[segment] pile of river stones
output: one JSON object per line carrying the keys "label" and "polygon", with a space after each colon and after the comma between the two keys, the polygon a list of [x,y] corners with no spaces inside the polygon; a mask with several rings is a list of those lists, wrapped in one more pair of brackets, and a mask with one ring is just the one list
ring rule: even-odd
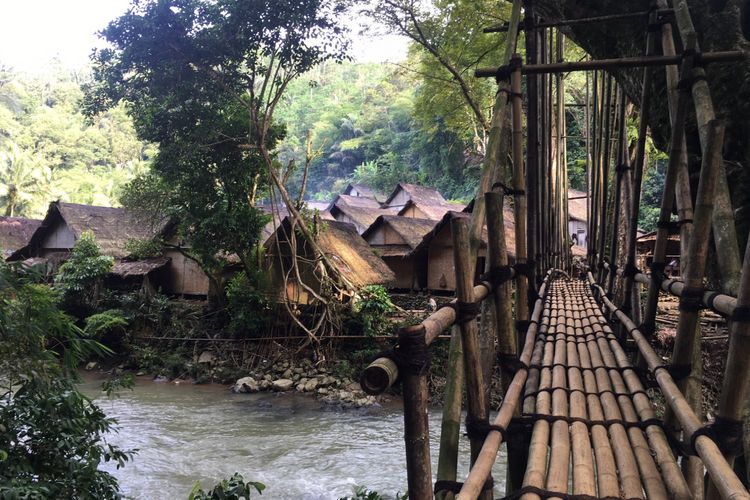
{"label": "pile of river stones", "polygon": [[280,362],[267,368],[257,370],[245,377],[239,378],[230,389],[236,393],[279,392],[294,391],[313,395],[323,403],[348,408],[358,408],[374,406],[379,404],[377,398],[368,395],[362,391],[359,384],[347,377],[341,378],[332,375],[326,368],[316,367],[308,360],[304,360],[297,366],[289,362]]}

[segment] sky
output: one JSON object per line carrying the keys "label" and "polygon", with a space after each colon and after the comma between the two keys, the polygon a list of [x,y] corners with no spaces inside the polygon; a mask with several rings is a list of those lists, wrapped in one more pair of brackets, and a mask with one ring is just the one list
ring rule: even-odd
{"label": "sky", "polygon": [[[124,13],[131,0],[0,0],[0,63],[21,72],[44,74],[51,67],[51,63],[55,58],[59,59],[64,68],[80,69],[86,65],[93,48],[103,46],[103,42],[96,37],[96,32],[103,28],[113,19]],[[405,58],[408,43],[404,38],[392,36],[374,38],[356,36],[353,46],[353,57],[360,62],[398,61]]]}

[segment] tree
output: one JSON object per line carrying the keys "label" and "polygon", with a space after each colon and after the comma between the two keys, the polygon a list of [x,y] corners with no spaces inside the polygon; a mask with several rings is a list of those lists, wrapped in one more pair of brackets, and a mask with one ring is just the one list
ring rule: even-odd
{"label": "tree", "polygon": [[36,163],[35,159],[14,145],[8,151],[0,152],[0,202],[5,206],[4,215],[9,216],[15,216],[21,210],[31,203],[33,199],[44,192],[49,185],[50,177],[48,169]]}
{"label": "tree", "polygon": [[36,284],[40,276],[0,261],[0,423],[0,498],[120,498],[116,477],[98,468],[102,462],[116,462],[119,469],[132,455],[107,442],[106,435],[114,430],[115,421],[108,418],[96,405],[77,390],[76,366],[89,355],[109,352],[104,346],[86,337],[70,317],[60,311],[58,293],[46,285]]}
{"label": "tree", "polygon": [[[70,257],[60,268],[55,278],[55,288],[61,292],[66,306],[74,309],[83,308],[84,312],[89,313],[95,309],[98,304],[105,276],[110,272],[114,264],[112,257],[102,255],[92,232],[84,232],[76,242],[71,252]],[[89,314],[80,314],[84,316]]]}

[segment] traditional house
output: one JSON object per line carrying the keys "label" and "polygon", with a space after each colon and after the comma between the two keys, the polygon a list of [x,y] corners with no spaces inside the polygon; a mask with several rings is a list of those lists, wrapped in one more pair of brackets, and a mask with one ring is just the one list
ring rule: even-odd
{"label": "traditional house", "polygon": [[587,207],[588,203],[588,197],[586,192],[568,189],[568,224],[569,234],[574,247],[573,250],[574,254],[578,254],[576,247],[581,249],[585,249],[587,245],[587,225],[588,211]]}
{"label": "traditional house", "polygon": [[466,207],[462,204],[456,203],[446,201],[438,191],[432,188],[400,182],[382,206],[395,210],[398,215],[406,217],[436,220],[442,219],[445,214],[450,211],[461,211]]}
{"label": "traditional house", "polygon": [[362,197],[374,199],[377,199],[377,195],[373,189],[367,186],[360,184],[349,184],[345,189],[342,194],[351,196],[356,197]]}
{"label": "traditional house", "polygon": [[[208,278],[195,261],[188,258],[180,251],[179,242],[173,241],[175,237],[170,235],[173,225],[166,220],[144,221],[122,208],[104,207],[58,202],[51,203],[45,217],[26,245],[12,254],[8,260],[43,259],[49,272],[55,272],[68,257],[75,243],[85,231],[89,231],[93,234],[102,254],[115,258],[116,264],[108,281],[112,286],[121,287],[139,282],[148,288],[161,289],[164,293],[194,296],[206,296],[208,292]],[[156,237],[162,237],[172,244],[164,249],[162,258],[132,261],[126,246],[130,240],[150,240]]]}
{"label": "traditional house", "polygon": [[[456,285],[454,262],[454,252],[450,224],[452,218],[470,218],[470,213],[449,211],[443,217],[415,248],[409,255],[417,260],[424,259],[427,264],[427,289],[437,292],[454,292]],[[512,210],[508,207],[504,207],[505,238],[508,254],[511,261],[515,260],[515,224]],[[476,278],[485,271],[486,247],[487,236],[484,231],[477,261]]]}
{"label": "traditional house", "polygon": [[[289,211],[285,205],[281,204],[274,207],[271,205],[264,205],[260,207],[270,218],[269,222],[263,227],[260,243],[265,243],[278,227],[281,221],[289,215]],[[306,201],[305,204],[308,209],[316,212],[320,219],[325,220],[335,220],[328,210],[330,203],[326,202]]]}
{"label": "traditional house", "polygon": [[0,217],[0,251],[4,260],[9,257],[15,252],[28,244],[33,234],[43,221],[39,220],[23,218],[21,217]]}
{"label": "traditional house", "polygon": [[381,208],[381,205],[375,199],[362,196],[356,196],[341,194],[334,199],[329,206],[328,210],[333,218],[338,221],[347,223],[354,224],[359,234],[362,234],[367,228],[371,226],[380,215],[394,215],[398,211],[394,208]]}
{"label": "traditional house", "polygon": [[[338,273],[356,287],[377,284],[388,284],[394,280],[395,276],[382,259],[376,255],[359,234],[354,225],[337,221],[325,221],[320,227],[315,237],[317,244],[335,269],[325,269],[315,254],[311,246],[298,230],[292,232],[292,220],[287,216],[265,244],[266,253],[270,268],[272,293],[279,299],[298,304],[311,304],[315,302],[314,293],[320,293],[323,287],[321,276],[332,273]],[[297,277],[297,273],[288,272],[293,268],[293,258],[297,261],[301,284]]]}
{"label": "traditional house", "polygon": [[389,215],[381,215],[376,220],[363,234],[362,236],[395,274],[395,280],[390,287],[397,289],[421,290],[427,288],[427,261],[420,253],[420,258],[412,253],[422,240],[434,227],[438,221]]}
{"label": "traditional house", "polygon": [[[657,235],[657,231],[641,234],[637,238],[636,242],[637,250],[637,262],[636,264],[639,269],[648,269],[651,265],[653,261],[654,252]],[[667,265],[667,274],[674,275],[679,274],[680,268],[681,242],[679,234],[670,234],[667,243],[665,262]]]}

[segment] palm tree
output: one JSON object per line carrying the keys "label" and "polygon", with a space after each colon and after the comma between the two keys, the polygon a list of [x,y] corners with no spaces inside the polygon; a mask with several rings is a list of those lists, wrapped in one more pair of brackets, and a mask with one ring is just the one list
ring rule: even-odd
{"label": "palm tree", "polygon": [[9,150],[0,152],[0,206],[5,206],[5,216],[15,216],[19,211],[24,209],[36,196],[43,194],[48,186],[49,176],[49,169],[40,165],[34,158],[13,143]]}

